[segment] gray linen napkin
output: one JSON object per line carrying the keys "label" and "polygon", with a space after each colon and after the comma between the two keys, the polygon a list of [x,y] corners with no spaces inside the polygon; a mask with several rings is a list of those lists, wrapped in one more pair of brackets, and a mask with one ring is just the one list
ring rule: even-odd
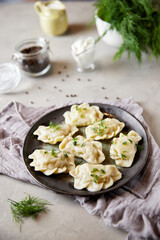
{"label": "gray linen napkin", "polygon": [[[100,215],[106,225],[108,225],[120,228],[128,232],[128,240],[156,239],[160,239],[160,205],[159,201],[160,197],[160,183],[159,179],[160,171],[160,150],[152,136],[148,127],[142,116],[143,109],[138,104],[134,102],[132,98],[113,101],[108,100],[99,102],[118,106],[128,111],[141,121],[148,135],[150,147],[150,156],[144,169],[132,180],[124,186],[113,192],[94,197],[76,197],[77,201],[91,214]],[[11,102],[4,108],[0,114],[0,173],[11,177],[38,185],[38,184],[30,175],[27,171],[22,158],[22,150],[23,142],[28,131],[33,124],[41,117],[47,113],[65,105],[57,106],[43,107],[39,108],[27,107],[20,103],[15,102]]]}

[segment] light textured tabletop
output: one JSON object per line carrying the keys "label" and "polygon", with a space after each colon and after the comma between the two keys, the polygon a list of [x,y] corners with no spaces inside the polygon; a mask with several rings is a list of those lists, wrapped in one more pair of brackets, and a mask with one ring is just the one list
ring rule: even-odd
{"label": "light textured tabletop", "polygon": [[[97,37],[97,32],[94,25],[90,30],[86,27],[91,20],[95,10],[92,2],[65,2],[68,17],[69,29],[67,34],[58,37],[48,36],[43,33],[40,27],[38,17],[35,12],[33,7],[33,3],[23,4],[0,4],[0,63],[6,62],[10,62],[16,43],[27,38],[42,36],[49,40],[51,49],[53,53],[51,56],[52,64],[52,70],[45,76],[38,78],[32,78],[22,75],[22,79],[18,87],[11,93],[0,95],[0,110],[11,101],[17,101],[29,106],[45,106],[69,102],[70,101],[95,101],[106,99],[126,98],[131,97],[143,107],[144,111],[143,115],[157,143],[160,145],[160,130],[159,126],[160,112],[160,69],[159,64],[154,60],[150,61],[144,56],[142,66],[138,65],[136,60],[132,57],[129,62],[126,55],[119,61],[113,62],[112,59],[115,53],[116,49],[99,42],[96,47],[95,60],[95,71],[87,73],[78,73],[70,51],[71,44],[74,40],[83,35]],[[28,239],[37,240],[49,239],[60,240],[64,239],[77,240],[84,239],[89,240],[94,239],[105,240],[103,239],[111,240],[116,239],[121,240],[126,238],[126,234],[120,230],[106,226],[101,221],[99,217],[91,216],[76,202],[71,198],[28,184],[0,175],[0,207],[1,211],[0,220],[0,240],[6,240],[10,239],[15,240],[19,239],[24,240]],[[45,198],[53,204],[50,208],[49,214],[43,215],[36,222],[31,219],[26,220],[21,232],[12,219],[10,208],[7,198],[11,198],[15,200],[20,200],[25,196],[25,192],[38,197]]]}

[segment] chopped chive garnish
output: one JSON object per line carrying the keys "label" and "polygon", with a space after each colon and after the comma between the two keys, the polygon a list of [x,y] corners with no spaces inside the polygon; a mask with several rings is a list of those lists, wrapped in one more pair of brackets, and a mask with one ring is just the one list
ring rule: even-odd
{"label": "chopped chive garnish", "polygon": [[97,172],[95,171],[100,171],[96,168],[93,168],[91,172],[92,173]]}
{"label": "chopped chive garnish", "polygon": [[45,151],[44,154],[47,154],[49,152]]}
{"label": "chopped chive garnish", "polygon": [[52,149],[51,154],[51,156],[54,156],[56,154],[54,149]]}
{"label": "chopped chive garnish", "polygon": [[122,159],[124,160],[128,157],[126,155],[121,153]]}
{"label": "chopped chive garnish", "polygon": [[125,145],[127,144],[127,143],[126,141],[121,144]]}
{"label": "chopped chive garnish", "polygon": [[52,121],[50,121],[49,125],[50,129],[52,127],[54,127],[54,125]]}
{"label": "chopped chive garnish", "polygon": [[78,104],[76,107],[76,111],[81,112],[81,108],[78,107]]}
{"label": "chopped chive garnish", "polygon": [[73,145],[76,146],[77,146],[77,138],[75,137],[73,141]]}
{"label": "chopped chive garnish", "polygon": [[49,126],[50,128],[54,128],[54,132],[58,130],[59,128],[60,130],[60,125],[58,124],[52,124],[54,123],[50,121]]}
{"label": "chopped chive garnish", "polygon": [[130,139],[127,139],[132,143],[134,142]]}
{"label": "chopped chive garnish", "polygon": [[100,173],[104,174],[106,172],[102,169],[101,168]]}
{"label": "chopped chive garnish", "polygon": [[64,153],[64,155],[67,159],[68,158],[68,154],[66,153]]}
{"label": "chopped chive garnish", "polygon": [[144,149],[141,145],[137,144],[136,143],[137,148],[139,151],[143,151]]}
{"label": "chopped chive garnish", "polygon": [[99,136],[104,134],[104,129],[98,129],[98,134]]}
{"label": "chopped chive garnish", "polygon": [[94,131],[92,132],[96,133],[97,132],[97,128],[96,127],[91,129]]}
{"label": "chopped chive garnish", "polygon": [[101,120],[99,124],[99,126],[100,126],[105,129],[107,128],[106,124],[104,120]]}
{"label": "chopped chive garnish", "polygon": [[73,142],[74,147],[75,146],[77,145],[77,141],[75,139]]}
{"label": "chopped chive garnish", "polygon": [[93,180],[96,184],[99,178],[97,175],[93,174],[91,174],[91,177],[93,177]]}
{"label": "chopped chive garnish", "polygon": [[82,143],[81,147],[83,147],[87,144],[85,143],[86,142]]}
{"label": "chopped chive garnish", "polygon": [[54,132],[60,129],[60,125],[56,125],[58,126],[55,126]]}

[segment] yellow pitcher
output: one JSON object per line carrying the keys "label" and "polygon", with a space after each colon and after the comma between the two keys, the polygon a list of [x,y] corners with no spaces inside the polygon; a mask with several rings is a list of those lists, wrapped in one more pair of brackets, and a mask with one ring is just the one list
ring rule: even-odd
{"label": "yellow pitcher", "polygon": [[37,14],[38,12],[41,27],[44,32],[51,35],[60,35],[64,34],[67,30],[68,29],[67,16],[65,7],[63,3],[57,0],[55,1],[50,1],[43,3],[39,1],[35,2],[35,7]]}

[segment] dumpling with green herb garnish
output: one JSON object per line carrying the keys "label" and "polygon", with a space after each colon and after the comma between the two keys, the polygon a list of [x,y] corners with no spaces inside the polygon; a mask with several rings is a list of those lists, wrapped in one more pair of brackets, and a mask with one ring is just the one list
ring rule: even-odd
{"label": "dumpling with green herb garnish", "polygon": [[84,103],[80,105],[74,105],[71,107],[71,111],[68,111],[64,113],[65,123],[69,124],[73,124],[77,126],[87,126],[97,121],[99,121],[103,119],[103,114],[100,110],[98,106],[91,106],[88,104]]}
{"label": "dumpling with green herb garnish", "polygon": [[66,124],[62,125],[58,124],[53,124],[51,121],[49,125],[50,126],[39,126],[37,130],[32,134],[37,135],[38,135],[38,140],[40,140],[45,143],[56,144],[57,142],[61,142],[65,137],[69,135],[72,136],[78,131],[78,129],[75,125],[71,124]]}
{"label": "dumpling with green herb garnish", "polygon": [[93,164],[97,164],[101,163],[105,160],[105,156],[103,152],[102,151],[102,144],[99,142],[92,139],[86,139],[82,136],[79,135],[74,138],[70,137],[70,136],[65,138],[60,144],[59,147],[60,150],[72,154],[77,157],[81,158],[88,162]]}
{"label": "dumpling with green herb garnish", "polygon": [[124,128],[125,124],[114,118],[107,118],[100,121],[86,127],[85,131],[87,138],[92,138],[96,140],[109,139],[115,136]]}
{"label": "dumpling with green herb garnish", "polygon": [[87,163],[84,164],[80,165],[79,165],[74,169],[69,172],[69,173],[73,178],[74,176],[74,188],[79,189],[81,189],[80,190],[85,188],[89,191],[92,192],[99,191],[102,189],[106,189],[110,187],[114,184],[115,181],[119,180],[122,176],[122,175],[118,170],[115,165],[103,165],[101,164],[95,165]]}
{"label": "dumpling with green herb garnish", "polygon": [[110,155],[112,159],[114,159],[117,165],[123,167],[130,167],[132,164],[137,150],[137,146],[138,142],[142,139],[140,135],[139,137],[139,134],[132,130],[126,135],[125,135],[122,133],[121,132],[119,138],[115,138],[112,140],[112,144],[110,148]]}
{"label": "dumpling with green herb garnish", "polygon": [[30,166],[33,166],[35,169],[35,171],[40,171],[44,173],[44,174],[48,176],[52,174],[67,173],[73,169],[75,168],[74,157],[73,155],[65,153],[65,152],[56,151],[52,150],[53,151],[47,151],[43,149],[36,149],[32,154],[28,156],[29,159],[33,159],[33,162],[30,163]]}

